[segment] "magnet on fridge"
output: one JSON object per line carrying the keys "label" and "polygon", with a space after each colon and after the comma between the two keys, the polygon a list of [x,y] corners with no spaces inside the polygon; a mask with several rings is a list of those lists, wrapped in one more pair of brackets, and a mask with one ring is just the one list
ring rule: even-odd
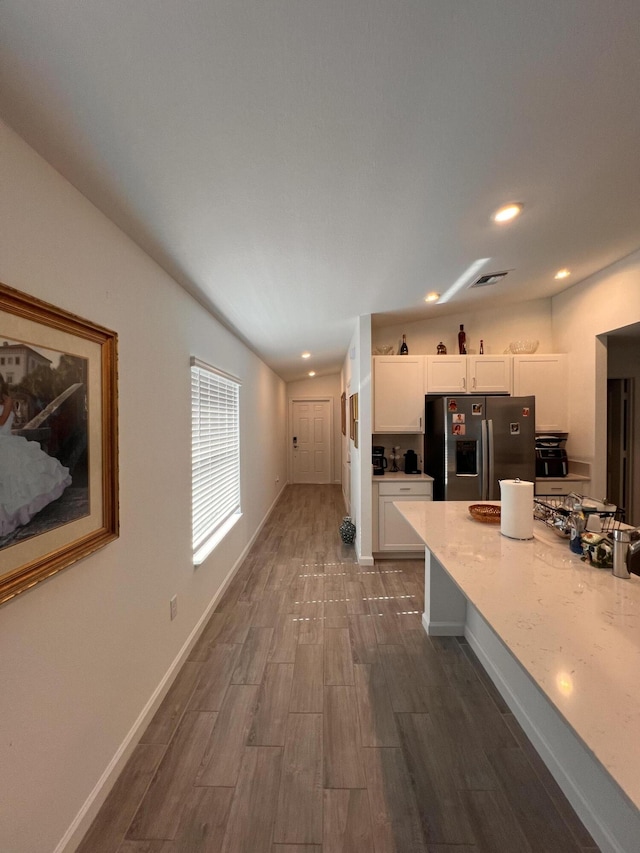
{"label": "magnet on fridge", "polygon": [[457,406],[457,401],[454,399],[449,399],[448,404],[448,411],[451,412],[456,412],[458,407]]}
{"label": "magnet on fridge", "polygon": [[523,407],[522,412],[522,416],[525,417],[529,417],[530,415],[530,407]]}
{"label": "magnet on fridge", "polygon": [[520,424],[516,422],[517,423],[510,423],[510,434],[513,435],[519,435],[520,433]]}

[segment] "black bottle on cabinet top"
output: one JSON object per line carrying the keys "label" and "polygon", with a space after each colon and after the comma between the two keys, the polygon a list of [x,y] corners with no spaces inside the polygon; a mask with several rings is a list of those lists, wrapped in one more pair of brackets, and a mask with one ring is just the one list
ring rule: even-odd
{"label": "black bottle on cabinet top", "polygon": [[464,330],[464,325],[461,323],[458,335],[459,354],[467,354],[466,343],[466,334]]}
{"label": "black bottle on cabinet top", "polygon": [[402,355],[407,355],[409,351],[408,352],[408,347],[406,341],[406,337],[404,334],[402,337],[402,343],[400,347],[399,354]]}

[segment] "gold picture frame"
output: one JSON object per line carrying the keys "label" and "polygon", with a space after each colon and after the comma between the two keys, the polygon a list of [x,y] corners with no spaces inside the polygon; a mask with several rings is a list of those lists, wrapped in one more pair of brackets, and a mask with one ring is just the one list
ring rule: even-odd
{"label": "gold picture frame", "polygon": [[358,449],[358,394],[356,393],[350,396],[350,438],[354,443],[354,447]]}
{"label": "gold picture frame", "polygon": [[[119,534],[117,404],[117,333],[0,283],[0,369],[6,393],[0,399],[0,420],[5,417],[0,429],[0,458],[19,460],[28,453],[59,473],[60,481],[47,497],[35,497],[27,508],[15,509],[17,502],[10,477],[0,480],[0,605],[116,539]],[[22,476],[20,465],[14,465],[13,478]]]}

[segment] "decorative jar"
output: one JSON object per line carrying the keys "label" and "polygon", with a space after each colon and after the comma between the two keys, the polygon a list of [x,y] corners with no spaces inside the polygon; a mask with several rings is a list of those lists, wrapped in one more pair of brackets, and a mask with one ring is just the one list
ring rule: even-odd
{"label": "decorative jar", "polygon": [[339,528],[339,532],[342,540],[345,544],[353,544],[356,533],[356,527],[350,516],[345,516]]}

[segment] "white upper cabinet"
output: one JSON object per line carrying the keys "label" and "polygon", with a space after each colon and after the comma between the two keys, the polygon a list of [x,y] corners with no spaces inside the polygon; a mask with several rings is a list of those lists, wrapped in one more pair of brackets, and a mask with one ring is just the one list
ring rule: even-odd
{"label": "white upper cabinet", "polygon": [[447,393],[452,392],[461,393],[466,392],[467,372],[466,356],[441,355],[439,356],[426,356],[425,393]]}
{"label": "white upper cabinet", "polygon": [[373,433],[424,433],[424,394],[471,394],[508,393],[518,396],[534,395],[536,399],[536,432],[568,432],[568,395],[566,389],[566,372],[567,358],[566,354],[504,355],[387,356],[373,357]]}
{"label": "white upper cabinet", "polygon": [[426,356],[425,393],[470,393],[512,393],[512,356],[508,355],[451,355]]}
{"label": "white upper cabinet", "polygon": [[375,356],[373,360],[373,433],[424,433],[424,379],[423,374],[424,356]]}
{"label": "white upper cabinet", "polygon": [[536,423],[536,432],[568,432],[568,394],[566,373],[567,359],[566,354],[557,354],[541,355],[534,354],[513,356],[513,394],[518,396],[525,395],[535,395]]}
{"label": "white upper cabinet", "polygon": [[468,387],[469,393],[512,393],[512,355],[483,355],[481,356],[467,356]]}

